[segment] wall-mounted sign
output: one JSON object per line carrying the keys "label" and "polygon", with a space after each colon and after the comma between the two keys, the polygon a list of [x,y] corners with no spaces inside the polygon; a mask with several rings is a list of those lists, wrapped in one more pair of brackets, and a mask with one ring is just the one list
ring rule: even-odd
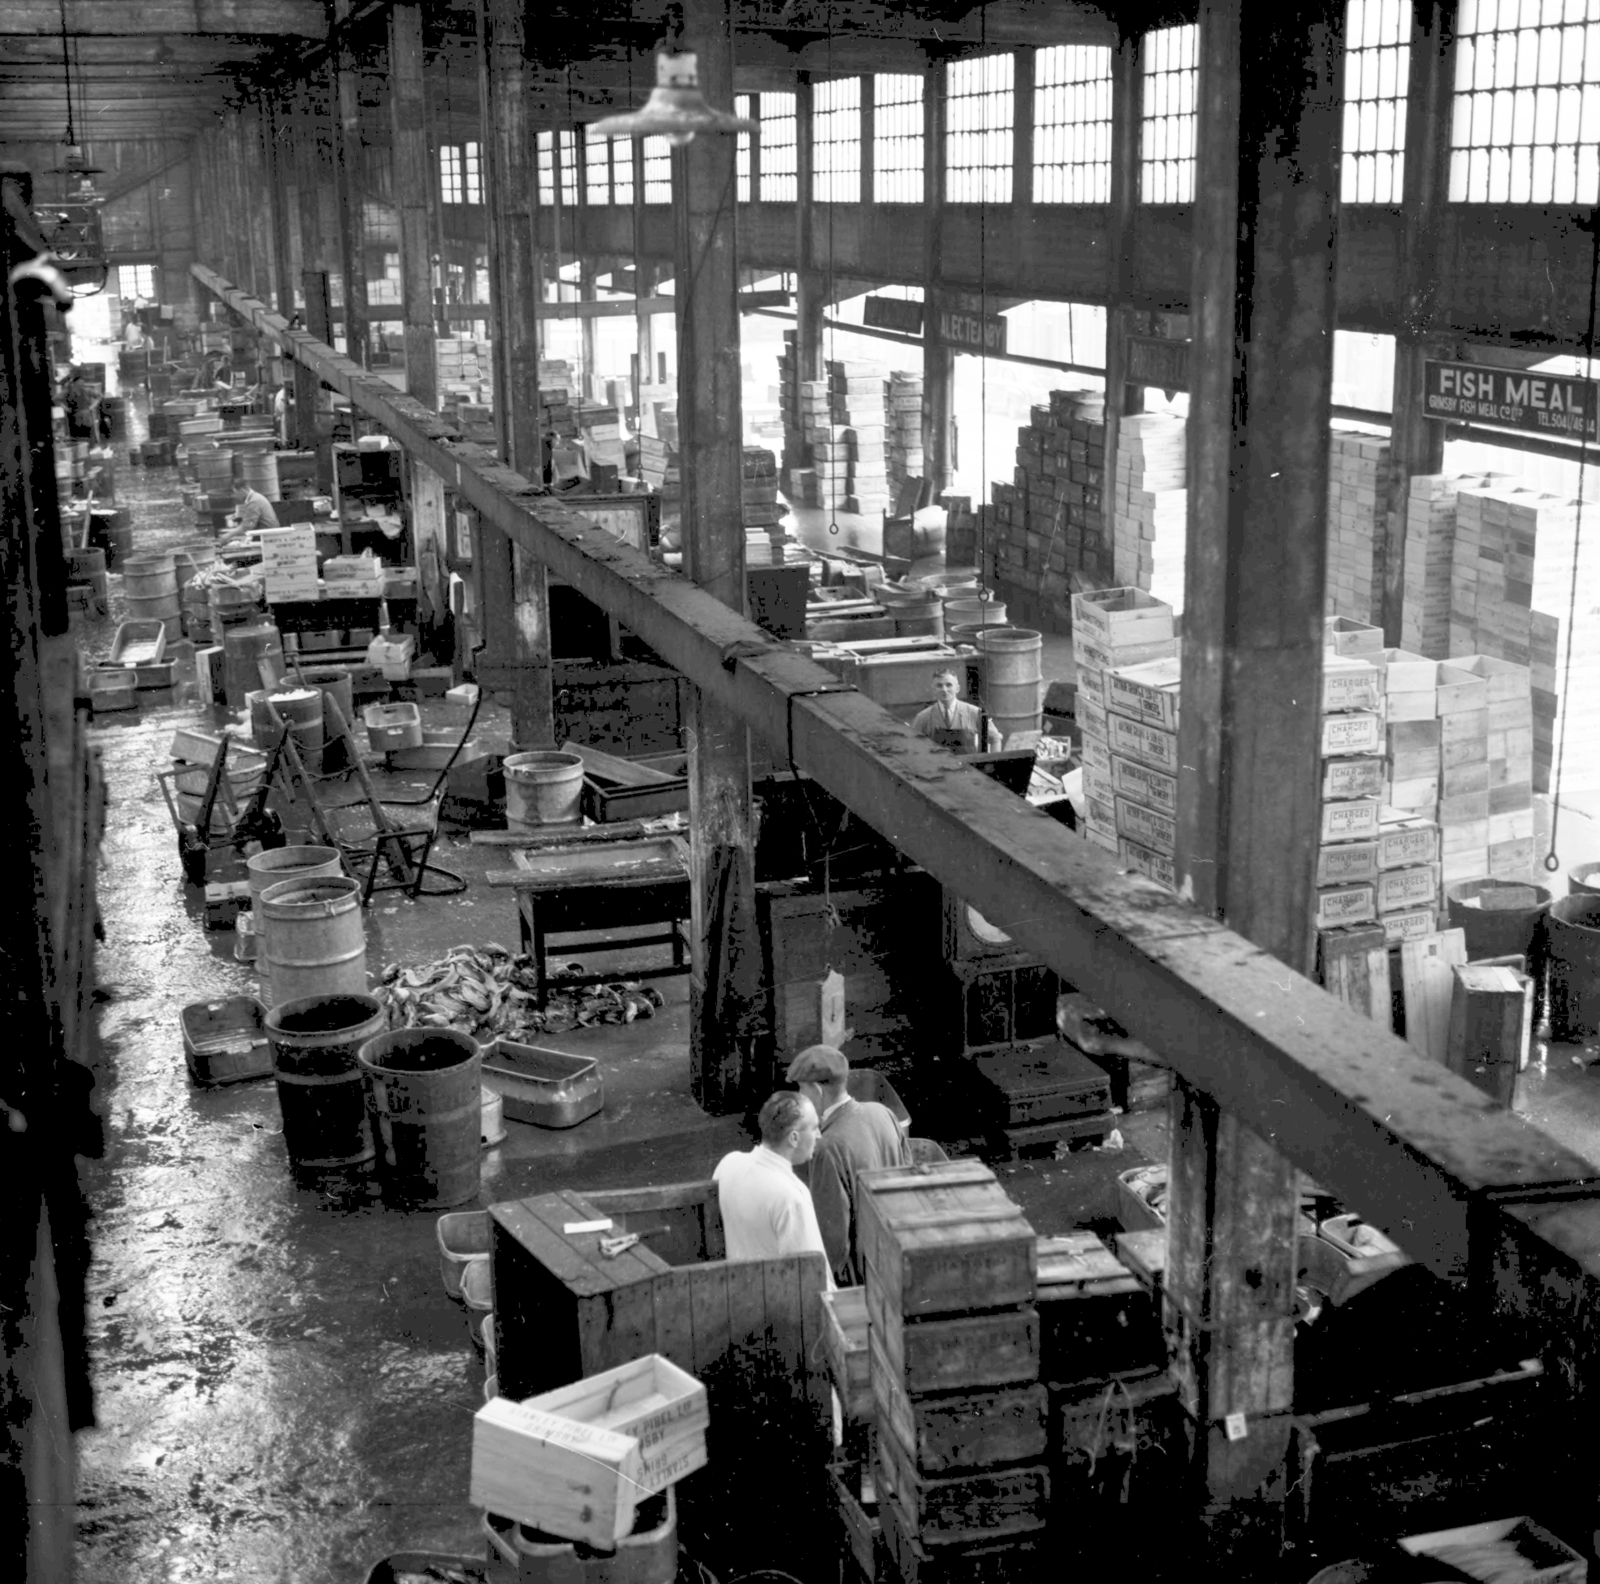
{"label": "wall-mounted sign", "polygon": [[1425,412],[1428,417],[1443,421],[1471,421],[1555,437],[1600,440],[1600,383],[1583,379],[1466,363],[1425,361]]}
{"label": "wall-mounted sign", "polygon": [[1007,321],[1002,314],[979,314],[940,304],[936,308],[936,336],[941,343],[956,350],[1004,356],[1007,349]]}
{"label": "wall-mounted sign", "polygon": [[1189,342],[1135,334],[1125,337],[1126,382],[1154,387],[1167,391],[1187,391],[1189,387]]}
{"label": "wall-mounted sign", "polygon": [[868,327],[891,330],[913,335],[921,335],[923,327],[923,304],[917,301],[868,295],[864,304],[863,322]]}

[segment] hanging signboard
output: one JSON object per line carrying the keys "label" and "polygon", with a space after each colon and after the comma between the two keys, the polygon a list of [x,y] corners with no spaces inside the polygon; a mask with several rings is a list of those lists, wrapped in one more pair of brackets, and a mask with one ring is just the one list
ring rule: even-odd
{"label": "hanging signboard", "polygon": [[1007,321],[1002,314],[976,314],[942,304],[936,304],[935,328],[937,341],[954,350],[993,355],[1004,355],[1007,350]]}
{"label": "hanging signboard", "polygon": [[863,323],[868,327],[891,330],[913,335],[921,335],[923,327],[923,304],[917,301],[868,295],[864,304]]}
{"label": "hanging signboard", "polygon": [[1600,383],[1584,379],[1475,364],[1426,360],[1424,408],[1427,416],[1441,421],[1476,422],[1554,437],[1600,440]]}
{"label": "hanging signboard", "polygon": [[1125,339],[1126,383],[1155,387],[1167,391],[1187,391],[1189,387],[1189,342],[1144,335],[1130,334]]}

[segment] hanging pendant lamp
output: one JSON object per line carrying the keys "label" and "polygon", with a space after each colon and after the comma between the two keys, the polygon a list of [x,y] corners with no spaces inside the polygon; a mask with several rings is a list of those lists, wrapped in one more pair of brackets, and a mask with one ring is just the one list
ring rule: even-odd
{"label": "hanging pendant lamp", "polygon": [[696,54],[657,55],[657,79],[644,107],[637,111],[607,117],[593,124],[591,130],[600,136],[638,138],[662,135],[674,147],[689,144],[697,133],[732,133],[753,131],[755,123],[709,106],[699,88]]}

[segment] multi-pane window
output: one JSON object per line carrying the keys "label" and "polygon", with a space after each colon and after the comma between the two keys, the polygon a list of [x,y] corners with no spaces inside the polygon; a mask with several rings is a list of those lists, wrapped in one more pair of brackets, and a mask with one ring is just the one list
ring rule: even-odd
{"label": "multi-pane window", "polygon": [[1143,119],[1141,153],[1141,199],[1148,203],[1187,203],[1194,198],[1198,29],[1194,23],[1157,30],[1147,34],[1144,42]]}
{"label": "multi-pane window", "polygon": [[[752,134],[746,130],[736,134],[736,202],[749,202],[752,198],[751,182]],[[753,95],[745,94],[735,96],[735,115],[742,119],[754,119]]]}
{"label": "multi-pane window", "polygon": [[611,139],[595,132],[593,128],[585,126],[584,131],[585,203],[590,206],[610,205],[611,200]]}
{"label": "multi-pane window", "polygon": [[922,203],[924,181],[924,138],[923,77],[913,74],[877,74],[874,79],[873,199],[880,203]]}
{"label": "multi-pane window", "polygon": [[1014,141],[1014,56],[1008,53],[953,61],[946,68],[947,163],[946,200],[955,203],[1007,203],[1011,202]]}
{"label": "multi-pane window", "polygon": [[1035,71],[1033,200],[1040,203],[1101,204],[1110,199],[1112,64],[1108,46],[1061,45],[1037,50]]}
{"label": "multi-pane window", "polygon": [[759,95],[760,168],[759,175],[759,196],[762,201],[794,201],[797,197],[797,140],[796,95],[792,92],[764,92]]}
{"label": "multi-pane window", "polygon": [[130,265],[126,264],[118,266],[118,296],[124,300],[143,299],[152,301],[155,297],[155,267],[152,263]]}
{"label": "multi-pane window", "polygon": [[482,203],[482,181],[478,142],[469,142],[464,145],[442,144],[439,149],[441,202],[448,204]]}
{"label": "multi-pane window", "polygon": [[537,201],[542,206],[553,206],[555,201],[554,146],[554,132],[547,130],[537,132],[536,140]]}
{"label": "multi-pane window", "polygon": [[1456,26],[1456,73],[1451,140],[1449,199],[1453,202],[1593,204],[1600,200],[1600,0],[1462,0]]}
{"label": "multi-pane window", "polygon": [[556,148],[560,179],[562,205],[576,207],[579,200],[579,174],[577,128],[558,130]]}
{"label": "multi-pane window", "polygon": [[670,204],[672,197],[671,166],[671,146],[664,136],[656,135],[644,138],[642,153],[643,166],[644,200],[646,204]]}
{"label": "multi-pane window", "polygon": [[860,77],[816,83],[813,89],[813,199],[818,202],[859,203],[861,186],[861,81]]}
{"label": "multi-pane window", "polygon": [[1403,0],[1350,0],[1347,10],[1345,41],[1344,116],[1341,197],[1344,203],[1400,204],[1402,198],[1411,6]]}
{"label": "multi-pane window", "polygon": [[462,151],[457,145],[443,144],[439,148],[441,202],[448,204],[459,204],[463,201],[462,192]]}
{"label": "multi-pane window", "polygon": [[634,142],[630,139],[611,140],[612,199],[615,205],[631,207],[634,200]]}

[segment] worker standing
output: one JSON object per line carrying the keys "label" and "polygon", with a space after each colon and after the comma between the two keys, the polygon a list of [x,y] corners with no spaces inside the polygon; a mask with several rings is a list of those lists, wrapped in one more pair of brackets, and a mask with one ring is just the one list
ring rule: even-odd
{"label": "worker standing", "polygon": [[838,1048],[819,1044],[804,1049],[788,1067],[787,1077],[811,1103],[819,1116],[820,1137],[809,1168],[812,1201],[835,1280],[841,1285],[857,1285],[865,1281],[865,1271],[856,1236],[856,1182],[861,1170],[910,1165],[910,1149],[892,1112],[879,1102],[855,1100],[848,1092],[849,1061]]}
{"label": "worker standing", "polygon": [[811,1158],[818,1140],[818,1118],[812,1103],[803,1095],[783,1090],[768,1098],[757,1117],[761,1141],[751,1150],[731,1152],[720,1161],[714,1171],[729,1260],[769,1259],[813,1251],[827,1255],[810,1193],[793,1169]]}
{"label": "worker standing", "polygon": [[979,752],[986,736],[989,751],[999,751],[1002,744],[1000,733],[991,720],[986,723],[982,712],[976,705],[960,700],[960,681],[953,669],[942,667],[932,674],[936,701],[913,717],[912,726],[916,734],[932,739],[936,744],[963,752]]}
{"label": "worker standing", "polygon": [[247,483],[240,481],[234,487],[236,502],[235,525],[225,537],[223,543],[233,542],[259,529],[274,529],[280,526],[270,500]]}

